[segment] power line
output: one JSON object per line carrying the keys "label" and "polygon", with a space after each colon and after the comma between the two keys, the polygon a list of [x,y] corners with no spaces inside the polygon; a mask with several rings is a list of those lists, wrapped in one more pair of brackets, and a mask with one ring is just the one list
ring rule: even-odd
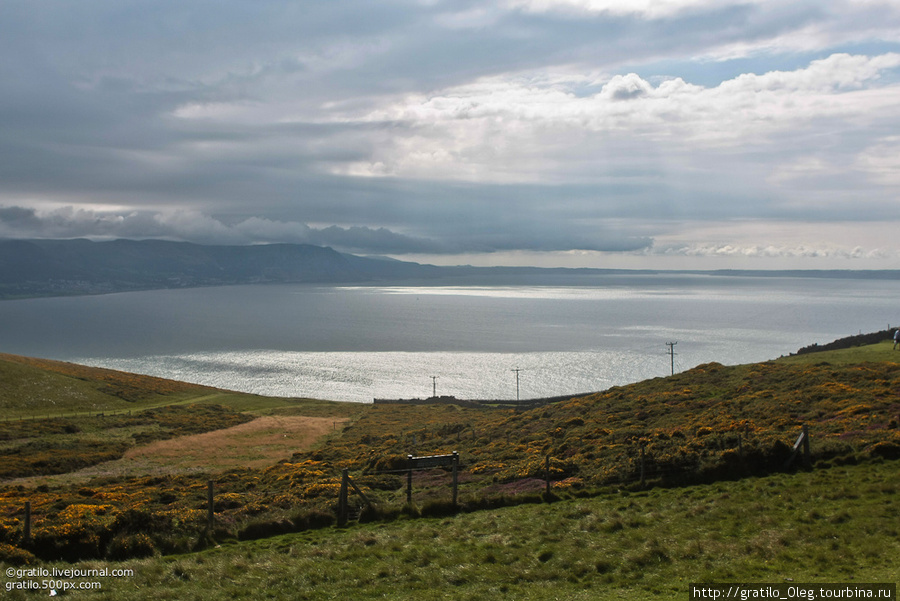
{"label": "power line", "polygon": [[674,355],[675,357],[674,347],[678,342],[668,342],[665,344],[669,347],[669,351],[671,362],[671,374],[674,375]]}
{"label": "power line", "polygon": [[518,401],[520,400],[519,395],[519,372],[523,371],[523,370],[517,367],[517,368],[510,370],[516,373],[516,400]]}

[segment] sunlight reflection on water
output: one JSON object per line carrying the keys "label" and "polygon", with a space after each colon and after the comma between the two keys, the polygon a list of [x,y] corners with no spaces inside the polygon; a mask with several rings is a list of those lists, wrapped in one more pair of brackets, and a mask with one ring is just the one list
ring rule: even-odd
{"label": "sunlight reflection on water", "polygon": [[594,391],[671,373],[667,342],[676,341],[675,371],[714,361],[728,365],[772,359],[814,342],[823,343],[861,330],[874,331],[899,320],[894,310],[897,282],[808,279],[628,276],[609,279],[608,285],[576,287],[507,286],[393,287],[256,286],[142,292],[86,298],[40,299],[0,304],[0,331],[4,332],[5,351],[119,369],[259,394],[365,402],[378,398],[420,398],[432,395],[432,376],[437,376],[437,394],[476,399],[515,399],[515,368],[520,368],[520,396],[524,399]]}

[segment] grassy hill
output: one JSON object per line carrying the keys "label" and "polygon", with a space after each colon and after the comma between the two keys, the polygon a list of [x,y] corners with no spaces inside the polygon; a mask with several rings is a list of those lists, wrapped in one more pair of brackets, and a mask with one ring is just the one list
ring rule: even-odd
{"label": "grassy hill", "polygon": [[212,388],[175,381],[56,361],[5,354],[0,354],[0,410],[7,417],[60,415],[73,412],[92,412],[129,410],[157,404],[167,404],[178,400],[193,399],[221,392]]}
{"label": "grassy hill", "polygon": [[40,476],[69,473],[94,465],[119,459],[131,448],[157,441],[231,428],[271,412],[287,412],[301,408],[304,414],[312,416],[344,416],[353,412],[342,404],[304,399],[273,398],[229,391],[159,378],[50,360],[0,354],[0,409],[4,417],[0,431],[0,479]]}
{"label": "grassy hill", "polygon": [[314,457],[371,473],[400,465],[408,452],[426,456],[458,450],[474,473],[493,476],[499,483],[543,476],[546,457],[550,455],[553,477],[577,489],[631,482],[638,478],[640,452],[643,446],[645,479],[664,484],[703,481],[769,472],[780,467],[787,459],[804,423],[811,429],[813,461],[854,461],[858,455],[874,454],[894,458],[900,456],[900,364],[883,359],[897,357],[888,344],[787,358],[777,361],[728,367],[710,363],[671,377],[653,379],[529,411],[463,409],[454,407],[372,407]]}
{"label": "grassy hill", "polygon": [[[896,463],[883,462],[671,489],[658,488],[641,492],[613,491],[597,497],[495,509],[443,517],[355,525],[349,528],[314,530],[251,541],[231,542],[196,553],[113,562],[112,567],[133,570],[133,577],[103,580],[103,591],[78,591],[79,598],[142,601],[164,597],[200,601],[211,597],[234,599],[452,600],[543,601],[550,599],[588,601],[599,599],[656,600],[687,599],[690,583],[754,582],[758,583],[899,582],[900,535],[896,520],[897,499]],[[106,562],[81,562],[79,568],[110,567]]]}
{"label": "grassy hill", "polygon": [[[739,366],[703,365],[668,378],[658,378],[528,411],[450,406],[363,406],[263,398],[192,388],[142,395],[119,381],[128,377],[97,371],[97,379],[65,363],[44,370],[28,360],[0,361],[0,379],[44,382],[45,390],[76,385],[135,406],[172,405],[143,412],[144,423],[125,422],[127,416],[40,419],[4,423],[21,429],[0,443],[0,450],[24,449],[23,458],[37,444],[82,453],[73,438],[106,438],[133,447],[155,439],[226,427],[261,414],[341,418],[342,427],[288,458],[262,468],[224,469],[210,461],[193,472],[136,476],[111,470],[91,479],[33,478],[0,487],[0,557],[12,561],[107,559],[188,552],[216,541],[225,547],[198,555],[136,561],[139,587],[121,598],[144,599],[139,590],[164,584],[180,598],[201,598],[209,586],[234,579],[229,596],[249,598],[262,580],[283,599],[298,591],[317,598],[369,598],[391,591],[392,598],[544,598],[550,585],[565,598],[594,598],[590,590],[630,590],[626,598],[660,598],[683,593],[689,580],[777,581],[786,577],[838,581],[852,578],[897,581],[897,569],[883,554],[897,551],[895,461],[900,454],[900,353],[884,343]],[[407,504],[406,456],[451,453],[460,452],[459,506],[449,503],[450,473],[440,469],[413,473],[413,503]],[[355,491],[350,495],[362,522],[348,529],[314,530],[333,524],[341,470],[346,468],[371,507]],[[797,460],[785,467],[803,424],[811,431],[810,472]],[[206,529],[206,481],[215,480],[215,527]],[[22,507],[28,499],[36,516],[30,543],[23,540]],[[545,495],[548,460],[552,493]],[[225,406],[208,402],[211,397],[231,400]]]}
{"label": "grassy hill", "polygon": [[[306,412],[315,410],[322,414],[331,414],[337,403],[307,399],[276,398],[237,392],[155,377],[44,359],[26,357],[0,353],[0,412],[6,419],[68,417],[80,415],[103,413],[109,415],[158,407],[201,403],[224,405],[236,411],[263,412],[283,409],[301,404]],[[341,415],[347,411],[337,410]]]}

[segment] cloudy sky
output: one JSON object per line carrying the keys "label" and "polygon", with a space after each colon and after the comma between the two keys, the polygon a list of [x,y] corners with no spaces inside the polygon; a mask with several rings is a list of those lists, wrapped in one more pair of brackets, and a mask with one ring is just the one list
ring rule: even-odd
{"label": "cloudy sky", "polygon": [[610,267],[709,268],[900,268],[900,0],[391,0],[369,1],[204,0],[4,0],[0,5],[0,237],[162,238],[207,243],[309,242],[351,252],[446,264],[523,264]]}

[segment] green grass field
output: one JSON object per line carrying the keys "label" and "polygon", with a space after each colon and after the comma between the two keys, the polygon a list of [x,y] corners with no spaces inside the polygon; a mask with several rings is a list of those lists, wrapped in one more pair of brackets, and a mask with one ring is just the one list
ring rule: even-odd
{"label": "green grass field", "polygon": [[[312,531],[247,542],[229,542],[203,552],[122,562],[82,562],[76,568],[131,569],[132,577],[101,579],[103,590],[73,592],[78,598],[138,601],[165,598],[185,600],[224,599],[316,599],[365,600],[496,599],[520,601],[618,599],[687,599],[687,584],[738,582],[770,583],[893,582],[900,580],[900,535],[897,518],[897,463],[878,462],[869,464],[672,489],[655,489],[639,493],[613,492],[598,497],[475,512],[446,518],[406,520]],[[15,600],[34,597],[15,590],[4,598]]]}

